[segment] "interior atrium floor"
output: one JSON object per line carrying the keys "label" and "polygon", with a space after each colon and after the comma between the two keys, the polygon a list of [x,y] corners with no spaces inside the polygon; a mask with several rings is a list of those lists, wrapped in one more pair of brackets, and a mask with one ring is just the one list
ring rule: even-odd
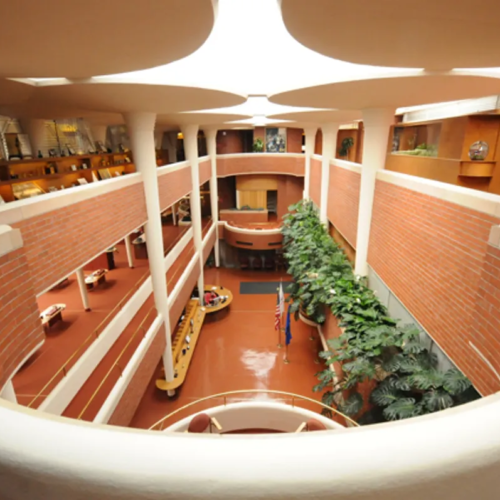
{"label": "interior atrium floor", "polygon": [[[290,276],[279,272],[243,271],[235,269],[205,269],[204,278],[206,284],[221,285],[231,290],[234,298],[226,314],[221,310],[221,317],[205,320],[186,379],[174,399],[169,399],[166,394],[155,387],[155,380],[163,376],[161,361],[153,376],[131,423],[131,427],[148,428],[161,418],[182,407],[201,398],[223,392],[255,389],[284,391],[308,397],[320,401],[320,394],[311,391],[317,381],[315,374],[323,368],[316,363],[319,344],[317,332],[300,321],[291,321],[292,338],[288,352],[289,364],[284,364],[285,348],[278,348],[278,334],[274,328],[277,293],[265,295],[240,294],[240,282],[252,282],[290,280]],[[198,404],[179,413],[169,419],[165,426],[200,410],[222,404],[224,399],[220,398]],[[283,399],[290,403],[291,399],[263,393],[241,394],[227,397],[227,402],[252,399]],[[317,412],[321,407],[308,403],[295,403]],[[312,333],[315,338],[314,342],[309,339]],[[284,333],[281,340],[284,345]]]}

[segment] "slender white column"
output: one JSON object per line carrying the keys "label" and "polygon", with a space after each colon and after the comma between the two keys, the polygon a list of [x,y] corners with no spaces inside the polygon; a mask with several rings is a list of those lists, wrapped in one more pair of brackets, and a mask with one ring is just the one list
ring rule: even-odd
{"label": "slender white column", "polygon": [[127,257],[128,264],[130,268],[134,268],[134,264],[133,257],[131,239],[130,235],[127,235],[124,239]]}
{"label": "slender white column", "polygon": [[[166,277],[164,262],[164,251],[160,211],[160,207],[154,139],[154,126],[156,117],[155,113],[143,113],[137,112],[124,115],[128,128],[134,160],[137,170],[142,174],[145,196],[148,220],[145,226],[146,241],[155,305],[164,322],[166,337],[166,346],[163,357],[166,381],[171,382],[174,378],[171,338],[171,327],[170,327]],[[169,391],[169,395],[173,395],[176,391]]]}
{"label": "slender white column", "polygon": [[303,199],[309,199],[310,195],[310,176],[311,158],[314,153],[315,147],[315,140],[317,131],[317,127],[311,127],[304,129],[305,137],[305,169],[304,184]]}
{"label": "slender white column", "polygon": [[337,135],[339,127],[337,122],[321,126],[323,135],[322,154],[322,165],[321,188],[320,215],[320,220],[323,224],[328,225],[327,211],[328,205],[329,178],[330,174],[330,160],[335,158],[335,153],[337,141]]}
{"label": "slender white column", "polygon": [[90,307],[87,288],[85,282],[85,278],[83,270],[83,268],[80,268],[76,270],[77,279],[80,291],[82,301],[83,305],[85,311],[90,311]]}
{"label": "slender white column", "polygon": [[172,208],[172,217],[173,225],[176,226],[177,226],[177,216],[176,212],[177,208],[176,207],[176,203],[174,203],[171,208]]}
{"label": "slender white column", "polygon": [[364,141],[359,205],[355,267],[355,273],[365,277],[368,273],[367,259],[370,230],[377,170],[384,169],[387,152],[387,148],[390,128],[394,121],[394,109],[387,109],[363,109]]}
{"label": "slender white column", "polygon": [[90,127],[91,134],[94,141],[95,142],[99,141],[106,146],[107,132],[108,125],[98,124],[91,124]]}
{"label": "slender white column", "polygon": [[0,398],[1,398],[13,403],[17,403],[17,398],[14,389],[13,384],[11,380],[9,380],[4,386],[1,392],[0,393]]}
{"label": "slender white column", "polygon": [[215,259],[215,263],[216,267],[220,267],[219,231],[218,225],[219,219],[218,193],[217,176],[216,145],[217,128],[211,128],[209,129],[204,129],[204,133],[206,138],[208,155],[210,156],[211,164],[210,193],[212,218],[215,225],[216,238],[214,247]]}
{"label": "slender white column", "polygon": [[198,125],[188,125],[181,128],[184,138],[184,148],[186,160],[190,162],[191,167],[192,189],[190,197],[190,207],[195,249],[199,257],[201,271],[198,280],[198,287],[200,298],[200,304],[203,305],[204,286],[202,248],[201,204],[200,201],[200,187],[199,172],[198,149],[197,136],[199,128]]}
{"label": "slender white column", "polygon": [[45,120],[41,119],[21,119],[20,122],[23,132],[27,134],[29,138],[32,150],[33,157],[36,158],[39,152],[40,151],[44,157],[48,156],[48,152],[44,146],[46,143],[46,129]]}

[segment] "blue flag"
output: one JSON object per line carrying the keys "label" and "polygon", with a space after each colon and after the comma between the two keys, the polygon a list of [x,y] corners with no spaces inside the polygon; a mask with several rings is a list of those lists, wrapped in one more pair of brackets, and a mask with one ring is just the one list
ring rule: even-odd
{"label": "blue flag", "polygon": [[287,346],[289,345],[292,339],[291,329],[290,320],[291,322],[290,315],[290,306],[292,305],[289,305],[287,313],[286,327],[285,332],[286,339],[285,342]]}

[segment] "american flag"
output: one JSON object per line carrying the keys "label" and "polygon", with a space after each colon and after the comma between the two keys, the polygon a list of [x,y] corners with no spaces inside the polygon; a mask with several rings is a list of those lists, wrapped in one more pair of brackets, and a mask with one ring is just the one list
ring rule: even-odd
{"label": "american flag", "polygon": [[279,330],[281,327],[281,313],[282,307],[280,299],[280,294],[278,290],[277,301],[277,302],[275,314],[275,330]]}

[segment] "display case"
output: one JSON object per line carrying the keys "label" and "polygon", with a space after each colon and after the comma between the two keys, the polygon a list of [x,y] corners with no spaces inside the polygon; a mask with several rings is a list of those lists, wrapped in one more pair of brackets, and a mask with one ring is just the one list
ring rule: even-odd
{"label": "display case", "polygon": [[[135,168],[130,152],[126,153],[112,153],[63,157],[39,158],[27,160],[0,161],[0,196],[6,202],[24,198],[27,191],[32,196],[106,179],[134,172]],[[37,189],[24,190],[19,186],[28,183],[34,185]]]}

